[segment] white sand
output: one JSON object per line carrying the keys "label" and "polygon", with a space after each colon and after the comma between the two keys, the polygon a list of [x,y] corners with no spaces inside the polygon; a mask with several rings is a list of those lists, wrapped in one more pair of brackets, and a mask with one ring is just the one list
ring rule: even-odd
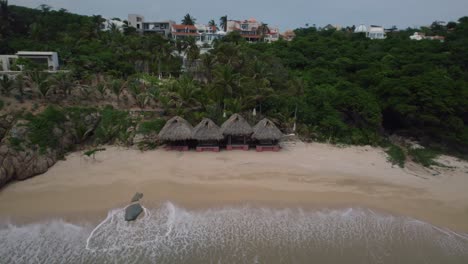
{"label": "white sand", "polygon": [[109,209],[125,206],[136,191],[144,193],[143,203],[147,206],[156,206],[160,203],[169,200],[184,207],[206,207],[243,204],[253,204],[283,207],[289,206],[314,207],[344,207],[353,206],[366,207],[414,217],[437,225],[468,232],[468,164],[446,156],[439,158],[454,168],[438,168],[436,172],[410,163],[406,169],[401,169],[388,163],[384,152],[380,149],[368,147],[352,147],[340,148],[324,144],[299,144],[288,150],[283,150],[277,153],[248,151],[225,151],[218,153],[172,152],[161,150],[144,152],[110,146],[105,152],[98,153],[95,160],[83,157],[81,153],[71,153],[65,160],[59,162],[45,174],[25,181],[12,184],[0,191],[0,216],[26,221],[52,217],[60,217],[73,221],[84,219],[98,219],[104,217]]}

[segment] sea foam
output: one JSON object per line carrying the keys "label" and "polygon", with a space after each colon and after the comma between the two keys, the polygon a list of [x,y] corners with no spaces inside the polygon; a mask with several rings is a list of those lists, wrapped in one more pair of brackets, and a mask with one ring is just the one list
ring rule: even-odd
{"label": "sea foam", "polygon": [[468,235],[437,227],[415,219],[378,213],[368,209],[358,208],[313,211],[299,208],[279,209],[251,207],[250,206],[217,208],[201,210],[187,210],[168,202],[157,208],[144,208],[144,216],[134,222],[124,222],[124,208],[111,210],[103,221],[96,225],[77,225],[58,220],[53,220],[20,226],[4,223],[0,225],[0,263],[237,263],[241,262],[254,263],[309,263],[313,259],[319,262],[377,263],[468,263]]}

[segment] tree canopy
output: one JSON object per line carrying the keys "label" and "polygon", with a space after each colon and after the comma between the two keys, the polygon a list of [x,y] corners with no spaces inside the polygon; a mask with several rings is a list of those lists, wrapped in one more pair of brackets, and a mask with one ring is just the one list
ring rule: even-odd
{"label": "tree canopy", "polygon": [[[99,83],[89,81],[90,85],[104,98],[106,86],[120,102],[120,96],[125,89],[140,107],[163,108],[167,115],[180,115],[196,122],[207,116],[219,124],[224,120],[223,114],[240,113],[251,119],[267,116],[286,130],[291,131],[295,122],[301,135],[312,139],[355,144],[378,144],[385,137],[394,134],[415,138],[424,143],[442,145],[466,153],[468,148],[468,33],[468,16],[447,24],[433,23],[426,33],[446,36],[445,42],[431,40],[413,41],[408,38],[416,29],[389,32],[386,40],[371,40],[360,34],[354,34],[351,27],[340,30],[319,30],[313,27],[295,29],[296,38],[290,42],[282,40],[272,43],[249,44],[235,31],[215,43],[214,48],[202,55],[193,39],[175,42],[160,35],[141,35],[132,30],[101,31],[103,20],[101,16],[82,16],[46,7],[38,9],[4,5],[2,0],[0,36],[4,44],[0,46],[0,53],[11,53],[21,50],[53,50],[60,54],[61,64],[72,72],[73,81],[60,76],[49,82],[43,82],[33,74],[28,75],[47,96],[49,84],[54,89],[67,89],[74,80],[100,79],[96,75],[110,76],[115,79]],[[187,25],[195,24],[195,19],[187,13],[182,22]],[[226,30],[228,17],[222,16],[219,25]],[[10,94],[12,85],[5,85],[5,94]],[[162,77],[163,81],[153,81],[151,75]],[[141,74],[146,74],[151,81],[142,81]],[[183,68],[181,54],[188,55]],[[251,115],[253,108],[259,113],[256,118]],[[259,31],[267,33],[266,23]]]}

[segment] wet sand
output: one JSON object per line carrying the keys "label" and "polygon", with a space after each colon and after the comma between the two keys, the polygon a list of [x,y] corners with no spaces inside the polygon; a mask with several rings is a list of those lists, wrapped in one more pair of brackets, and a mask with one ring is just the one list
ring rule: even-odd
{"label": "wet sand", "polygon": [[25,181],[11,184],[0,191],[0,217],[10,219],[15,222],[33,222],[41,219],[60,218],[73,222],[88,220],[98,221],[104,219],[110,209],[124,207],[136,191],[144,193],[143,204],[147,207],[156,207],[166,201],[188,208],[207,208],[250,204],[255,206],[332,208],[363,207],[415,218],[440,226],[463,232],[468,232],[468,164],[449,157],[442,157],[441,161],[452,167],[429,170],[410,163],[405,170],[387,163],[385,154],[381,149],[368,147],[351,147],[341,148],[325,144],[299,144],[277,153],[247,151],[225,151],[218,153],[170,152],[159,150],[145,152],[111,146],[105,151],[97,154],[95,160],[83,157],[82,153],[76,152],[69,155],[44,174]]}

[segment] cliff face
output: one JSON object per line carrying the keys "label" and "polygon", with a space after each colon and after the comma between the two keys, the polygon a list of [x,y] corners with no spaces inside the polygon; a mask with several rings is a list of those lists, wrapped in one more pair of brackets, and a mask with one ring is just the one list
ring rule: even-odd
{"label": "cliff face", "polygon": [[86,138],[90,136],[100,121],[100,116],[96,113],[84,115],[80,118],[72,120],[68,117],[59,125],[50,128],[51,134],[45,135],[58,140],[55,148],[48,147],[44,148],[32,142],[30,121],[22,119],[14,120],[13,116],[6,116],[0,117],[0,188],[11,181],[18,180],[23,180],[45,172],[61,157],[76,144],[83,142]]}

